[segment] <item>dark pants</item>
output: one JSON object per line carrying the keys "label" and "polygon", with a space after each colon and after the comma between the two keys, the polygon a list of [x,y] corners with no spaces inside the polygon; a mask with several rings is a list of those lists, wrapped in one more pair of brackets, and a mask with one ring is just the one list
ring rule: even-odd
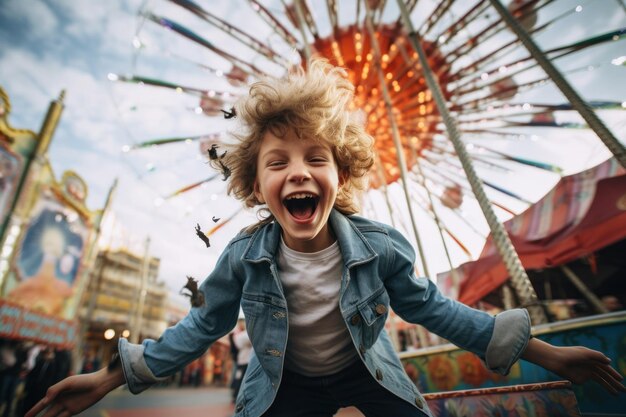
{"label": "dark pants", "polygon": [[16,398],[15,394],[18,386],[22,380],[18,374],[6,374],[1,376],[0,377],[0,407],[4,402],[5,406],[3,416],[4,417],[8,417],[14,415],[14,411],[13,409],[15,404]]}
{"label": "dark pants", "polygon": [[320,377],[308,377],[285,370],[280,387],[274,403],[262,417],[332,417],[340,408],[352,406],[357,408],[367,417],[422,417],[427,416],[411,404],[405,401],[386,390],[372,377],[361,361],[357,360],[354,364],[336,374]]}
{"label": "dark pants", "polygon": [[243,365],[236,365],[236,370],[234,375],[234,379],[231,384],[232,392],[232,399],[234,403],[236,400],[242,384],[242,382],[248,366],[248,363]]}

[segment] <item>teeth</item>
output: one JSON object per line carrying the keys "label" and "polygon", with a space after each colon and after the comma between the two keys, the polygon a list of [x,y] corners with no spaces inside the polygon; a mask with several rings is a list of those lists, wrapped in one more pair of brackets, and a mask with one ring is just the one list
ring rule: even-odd
{"label": "teeth", "polygon": [[298,194],[294,194],[287,197],[287,200],[295,199],[314,198],[314,195],[310,193],[296,193]]}

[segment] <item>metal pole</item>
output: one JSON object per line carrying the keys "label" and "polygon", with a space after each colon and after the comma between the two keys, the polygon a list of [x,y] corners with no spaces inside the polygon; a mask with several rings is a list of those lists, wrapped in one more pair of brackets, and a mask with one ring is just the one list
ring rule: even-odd
{"label": "metal pole", "polygon": [[483,188],[482,182],[476,173],[464,144],[461,140],[458,128],[448,109],[442,91],[431,70],[425,53],[422,47],[419,33],[414,29],[407,10],[403,0],[397,0],[409,38],[414,49],[418,54],[424,77],[440,113],[447,130],[449,138],[453,144],[473,191],[490,227],[494,242],[502,257],[506,267],[511,277],[511,282],[523,306],[527,308],[534,324],[546,323],[547,319],[545,312],[538,301],[537,296],[507,233],[504,227],[499,221]]}
{"label": "metal pole", "polygon": [[306,36],[305,29],[306,22],[302,8],[301,2],[302,0],[295,0],[294,3],[299,23],[299,27],[302,37],[304,48],[304,53],[307,64],[310,59],[312,54],[311,49]]}
{"label": "metal pole", "polygon": [[590,291],[588,287],[584,283],[569,267],[565,265],[561,265],[560,268],[562,271],[593,307],[599,314],[604,314],[609,312],[598,297]]}
{"label": "metal pole", "polygon": [[143,313],[147,291],[147,287],[150,263],[149,247],[150,245],[150,237],[146,237],[145,250],[141,273],[141,281],[139,291],[139,300],[133,320],[130,337],[130,343],[138,343],[143,320]]}
{"label": "metal pole", "polygon": [[590,127],[598,136],[623,167],[626,167],[626,149],[600,119],[589,105],[574,89],[536,44],[528,34],[506,8],[501,4],[499,0],[489,0],[491,4],[496,10],[507,25],[517,36],[532,56],[571,103],[573,108],[577,110]]}
{"label": "metal pole", "polygon": [[376,161],[376,166],[377,174],[381,183],[381,189],[385,199],[386,204],[390,217],[391,224],[394,228],[396,227],[395,222],[393,209],[389,198],[387,185],[382,166],[382,163],[378,152],[375,153]]}
{"label": "metal pole", "polygon": [[381,54],[378,42],[375,35],[372,20],[371,11],[367,0],[365,0],[366,21],[366,25],[369,32],[374,57],[373,62],[376,68],[388,116],[392,130],[392,136],[397,155],[398,163],[402,180],[402,185],[412,227],[425,276],[430,277],[429,271],[418,230],[416,224],[408,189],[407,182],[407,169],[402,146],[399,135],[397,124],[393,113],[393,109],[390,96],[380,64],[381,58]]}
{"label": "metal pole", "polygon": [[426,179],[419,161],[419,156],[411,143],[411,148],[414,153],[416,161],[415,165],[417,169],[420,185],[425,189],[430,207],[430,212],[432,212],[440,237],[449,266],[452,280],[452,291],[458,298],[459,291],[460,279],[458,271],[453,266],[448,247],[443,234],[442,223],[435,207],[431,192],[426,183]]}

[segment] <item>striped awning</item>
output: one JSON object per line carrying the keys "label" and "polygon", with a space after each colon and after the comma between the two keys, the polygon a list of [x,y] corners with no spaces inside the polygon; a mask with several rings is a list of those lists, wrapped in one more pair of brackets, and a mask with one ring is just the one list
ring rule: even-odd
{"label": "striped awning", "polygon": [[[592,168],[563,178],[540,200],[525,211],[504,223],[523,264],[526,269],[538,269],[560,265],[586,255],[620,240],[626,238],[626,170],[620,166],[615,159],[610,159]],[[453,290],[450,271],[438,274],[438,285],[446,293],[469,305],[474,304],[506,281],[509,275],[490,236],[477,260],[463,264],[456,269],[461,278],[457,297]]]}

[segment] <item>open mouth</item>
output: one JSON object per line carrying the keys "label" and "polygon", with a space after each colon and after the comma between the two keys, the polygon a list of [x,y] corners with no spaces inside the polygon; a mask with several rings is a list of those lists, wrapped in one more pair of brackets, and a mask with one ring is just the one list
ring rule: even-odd
{"label": "open mouth", "polygon": [[305,220],[311,218],[315,212],[320,198],[310,193],[297,193],[289,196],[283,200],[283,203],[293,217],[298,220]]}

